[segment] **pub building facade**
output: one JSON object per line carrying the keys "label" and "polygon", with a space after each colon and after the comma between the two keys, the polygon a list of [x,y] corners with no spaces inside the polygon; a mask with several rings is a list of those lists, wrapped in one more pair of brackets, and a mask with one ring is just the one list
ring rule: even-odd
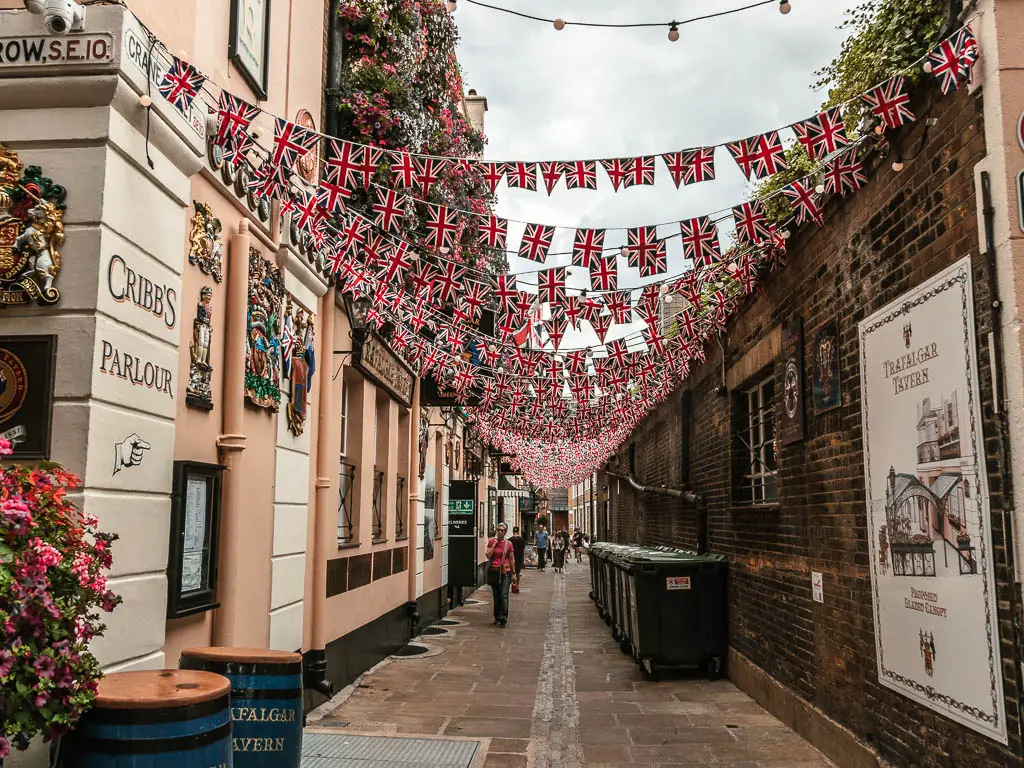
{"label": "pub building facade", "polygon": [[[359,302],[345,302],[329,283],[324,256],[304,243],[276,205],[255,198],[209,140],[198,99],[185,117],[155,92],[176,51],[219,85],[267,111],[254,124],[268,135],[274,113],[315,129],[322,123],[324,51],[306,33],[325,26],[322,0],[273,0],[251,0],[212,0],[197,7],[139,0],[130,7],[90,5],[85,30],[59,39],[66,55],[37,60],[5,56],[0,68],[0,297],[0,372],[17,386],[17,408],[5,402],[0,432],[15,442],[15,460],[52,459],[84,478],[76,503],[100,519],[100,529],[119,534],[109,586],[125,599],[92,647],[106,671],[175,667],[183,648],[202,645],[265,647],[304,653],[310,691],[342,686],[446,610],[446,488],[473,470],[482,506],[488,499],[486,453],[480,444],[469,467],[464,420],[419,407],[419,380],[380,338],[361,327]],[[0,1],[0,46],[23,49],[46,35],[41,20],[13,0]],[[18,259],[13,242],[33,225],[50,247],[30,254],[34,271]],[[472,94],[462,107],[481,129],[487,100]],[[315,183],[319,164],[312,154],[299,161],[302,174]],[[425,537],[426,488],[433,487],[431,536]],[[376,624],[388,626],[384,645]]]}

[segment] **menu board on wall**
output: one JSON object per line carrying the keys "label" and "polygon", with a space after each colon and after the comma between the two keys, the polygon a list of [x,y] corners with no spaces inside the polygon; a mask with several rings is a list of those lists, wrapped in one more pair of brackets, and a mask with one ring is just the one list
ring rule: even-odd
{"label": "menu board on wall", "polygon": [[184,505],[184,535],[181,591],[183,595],[203,588],[205,567],[204,560],[208,550],[206,532],[206,515],[211,479],[207,477],[187,476]]}
{"label": "menu board on wall", "polygon": [[970,259],[965,258],[859,323],[862,408],[870,560],[879,682],[927,707],[1003,743],[1007,743],[990,522],[990,503],[985,463],[977,366]]}

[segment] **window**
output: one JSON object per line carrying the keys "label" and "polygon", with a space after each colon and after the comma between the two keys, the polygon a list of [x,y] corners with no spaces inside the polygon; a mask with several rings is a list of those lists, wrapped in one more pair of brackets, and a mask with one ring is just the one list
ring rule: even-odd
{"label": "window", "polygon": [[355,467],[342,460],[340,464],[339,475],[339,494],[337,530],[339,546],[352,543],[354,539],[354,528],[352,520],[352,488],[354,484]]}
{"label": "window", "polygon": [[734,501],[742,503],[763,504],[776,502],[778,498],[777,467],[775,451],[774,396],[774,381],[769,377],[736,395],[734,430]]}
{"label": "window", "polygon": [[349,386],[343,378],[342,386],[341,409],[341,457],[347,456],[347,433],[349,409]]}
{"label": "window", "polygon": [[405,538],[405,478],[399,475],[396,479],[396,539],[401,539]]}
{"label": "window", "polygon": [[384,471],[375,469],[373,482],[372,503],[372,536],[375,541],[382,540],[384,536],[384,485],[385,475]]}

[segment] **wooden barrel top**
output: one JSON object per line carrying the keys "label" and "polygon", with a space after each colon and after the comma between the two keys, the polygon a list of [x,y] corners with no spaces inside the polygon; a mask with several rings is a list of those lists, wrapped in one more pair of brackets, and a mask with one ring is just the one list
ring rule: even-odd
{"label": "wooden barrel top", "polygon": [[251,648],[217,647],[192,647],[182,651],[181,656],[190,658],[222,663],[253,664],[290,664],[301,663],[302,657],[300,653]]}
{"label": "wooden barrel top", "polygon": [[229,679],[210,672],[181,670],[149,670],[113,673],[102,677],[94,707],[109,709],[151,709],[184,707],[209,701],[229,694],[231,688]]}

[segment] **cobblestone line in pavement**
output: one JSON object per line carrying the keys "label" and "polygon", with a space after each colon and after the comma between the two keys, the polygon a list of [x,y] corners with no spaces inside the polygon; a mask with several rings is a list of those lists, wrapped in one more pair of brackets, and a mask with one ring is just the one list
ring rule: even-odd
{"label": "cobblestone line in pavement", "polygon": [[548,626],[544,646],[544,656],[536,691],[528,764],[530,768],[577,768],[584,764],[579,737],[579,710],[576,692],[574,664],[569,632],[565,578],[558,574],[551,574],[556,581],[550,608]]}

